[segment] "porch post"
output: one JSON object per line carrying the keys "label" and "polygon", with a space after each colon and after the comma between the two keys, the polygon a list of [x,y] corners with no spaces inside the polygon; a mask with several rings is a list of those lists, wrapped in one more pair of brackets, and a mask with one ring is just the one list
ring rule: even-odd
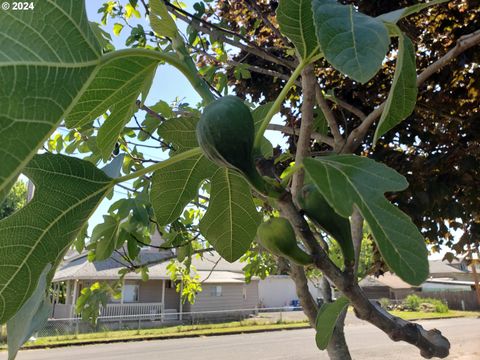
{"label": "porch post", "polygon": [[183,303],[182,299],[183,285],[183,281],[181,281],[180,288],[179,305],[179,320],[182,321]]}
{"label": "porch post", "polygon": [[73,289],[73,295],[71,309],[71,317],[74,317],[75,311],[74,312],[75,306],[75,305],[77,298],[78,285],[78,281],[76,278],[73,283],[74,288]]}
{"label": "porch post", "polygon": [[166,288],[165,283],[165,279],[163,279],[162,282],[162,290],[161,307],[161,319],[162,323],[164,321],[165,303],[165,290]]}
{"label": "porch post", "polygon": [[68,280],[66,282],[66,297],[65,301],[66,305],[70,305],[71,301],[71,282],[72,281]]}

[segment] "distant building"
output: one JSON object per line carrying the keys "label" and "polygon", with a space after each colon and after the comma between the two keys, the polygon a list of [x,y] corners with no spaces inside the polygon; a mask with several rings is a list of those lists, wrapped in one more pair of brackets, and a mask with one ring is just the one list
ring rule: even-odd
{"label": "distant building", "polygon": [[388,272],[378,277],[375,277],[370,275],[361,280],[359,284],[369,299],[375,299],[386,298],[393,299],[402,299],[414,292],[420,290],[420,287],[413,286],[405,282],[393,273]]}

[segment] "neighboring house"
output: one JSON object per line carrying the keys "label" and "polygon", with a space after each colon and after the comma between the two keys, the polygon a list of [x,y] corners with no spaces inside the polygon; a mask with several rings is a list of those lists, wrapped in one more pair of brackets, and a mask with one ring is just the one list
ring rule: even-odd
{"label": "neighboring house", "polygon": [[[244,265],[239,262],[229,263],[222,259],[215,253],[203,253],[203,260],[193,258],[192,265],[196,269],[202,283],[202,292],[198,293],[194,304],[187,303],[183,304],[167,271],[168,261],[161,261],[172,254],[168,251],[161,252],[148,250],[140,252],[140,262],[160,262],[149,266],[149,280],[144,283],[141,279],[141,275],[136,273],[130,273],[125,276],[125,283],[121,300],[111,300],[107,307],[101,310],[101,316],[150,315],[155,315],[177,313],[173,317],[181,320],[183,312],[199,312],[215,310],[250,309],[256,308],[259,302],[258,291],[258,279],[254,278],[249,284],[245,283],[242,269]],[[94,262],[88,262],[86,253],[66,260],[58,269],[53,280],[54,285],[63,282],[66,287],[66,299],[65,304],[55,303],[53,318],[68,318],[74,316],[74,305],[80,294],[82,289],[89,286],[98,281],[113,281],[119,278],[118,271],[124,267],[120,255],[116,254],[104,261]]]}
{"label": "neighboring house", "polygon": [[453,267],[465,272],[471,272],[472,270],[472,259],[475,264],[475,267],[477,274],[480,274],[480,262],[478,258],[478,255],[474,253],[472,256],[466,255],[463,256],[458,259],[454,259],[451,263],[446,263]]}
{"label": "neighboring house", "polygon": [[475,285],[474,281],[468,281],[454,280],[450,278],[430,278],[425,281],[421,286],[422,288],[422,292],[443,291],[450,291],[448,292],[457,291],[470,291],[475,290]]}
{"label": "neighboring house", "polygon": [[408,295],[420,289],[405,282],[393,273],[388,272],[378,277],[372,276],[370,275],[366,277],[359,282],[360,287],[363,289],[369,299],[378,299],[382,298],[397,299],[403,299]]}
{"label": "neighboring house", "polygon": [[[287,275],[273,275],[259,281],[258,285],[259,299],[259,307],[272,308],[290,306],[296,302],[298,302],[298,298],[294,281]],[[320,298],[322,297],[319,285],[310,280],[308,282],[309,289],[314,299]]]}
{"label": "neighboring house", "polygon": [[[368,276],[359,283],[366,293],[369,298],[379,299],[383,297],[393,299],[402,299],[409,294],[420,290],[425,292],[440,291],[469,291],[474,289],[474,283],[472,273],[460,266],[454,266],[454,263],[450,264],[446,261],[438,260],[429,260],[429,278],[419,287],[412,286],[403,281],[397,276],[391,273],[387,273],[377,278],[373,276]],[[456,264],[462,264],[461,260]]]}
{"label": "neighboring house", "polygon": [[429,278],[441,278],[443,279],[448,278],[454,280],[465,281],[469,281],[473,280],[472,275],[467,268],[461,268],[461,263],[458,263],[458,267],[443,260],[429,260]]}

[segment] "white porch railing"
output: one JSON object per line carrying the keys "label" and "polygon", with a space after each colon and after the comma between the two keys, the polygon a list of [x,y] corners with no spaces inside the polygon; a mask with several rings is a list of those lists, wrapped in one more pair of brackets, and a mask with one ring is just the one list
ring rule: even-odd
{"label": "white porch railing", "polygon": [[162,312],[162,303],[126,303],[122,304],[107,304],[106,308],[102,307],[100,309],[100,316],[104,317],[117,316],[147,315],[160,315]]}

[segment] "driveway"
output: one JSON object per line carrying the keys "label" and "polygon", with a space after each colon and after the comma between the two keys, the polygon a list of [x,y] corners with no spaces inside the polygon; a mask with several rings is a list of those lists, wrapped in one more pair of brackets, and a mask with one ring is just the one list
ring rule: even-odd
{"label": "driveway", "polygon": [[[314,360],[328,359],[326,352],[319,352],[315,345],[313,329],[261,333],[166,340],[162,340],[83,346],[45,350],[36,350],[22,351],[16,360],[63,360],[67,359],[84,360],[162,360],[166,359],[185,360],[247,360]],[[422,359],[417,349],[406,343],[394,343],[381,331],[366,322],[356,322],[346,326],[347,339],[354,359],[386,359],[392,360],[409,359]],[[428,329],[438,328],[447,336],[452,344],[451,354],[447,359],[466,360],[480,359],[480,320],[473,318],[460,318],[458,319],[432,320],[419,322]],[[6,353],[0,353],[0,360],[7,360]]]}

